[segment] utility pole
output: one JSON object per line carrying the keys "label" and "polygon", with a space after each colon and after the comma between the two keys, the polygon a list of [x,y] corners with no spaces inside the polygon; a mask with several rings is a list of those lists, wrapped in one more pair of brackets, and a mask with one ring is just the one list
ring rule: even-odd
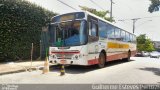
{"label": "utility pole", "polygon": [[110,19],[112,19],[112,9],[113,11],[112,7],[114,3],[113,0],[110,0],[111,3],[110,8]]}
{"label": "utility pole", "polygon": [[133,22],[133,33],[135,33],[135,24],[137,20],[142,19],[140,18],[135,18],[130,20],[134,21]]}
{"label": "utility pole", "polygon": [[[133,22],[133,33],[135,33],[135,24],[137,20],[141,19],[143,18],[134,18],[132,19],[125,19],[128,20],[132,20]],[[120,21],[126,21],[124,20],[117,20]]]}
{"label": "utility pole", "polygon": [[[133,33],[135,33],[135,28],[136,26],[135,25],[138,20],[146,18],[151,18],[149,17],[144,17],[142,18],[134,18],[130,19],[118,20],[116,21],[125,21],[132,20],[133,22]],[[151,20],[146,20],[149,21],[153,21]]]}

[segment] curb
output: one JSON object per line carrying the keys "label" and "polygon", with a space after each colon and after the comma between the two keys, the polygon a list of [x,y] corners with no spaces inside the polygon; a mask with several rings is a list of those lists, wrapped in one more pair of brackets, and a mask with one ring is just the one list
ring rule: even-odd
{"label": "curb", "polygon": [[0,73],[0,75],[3,75],[16,73],[25,72],[29,71],[30,73],[30,71],[41,70],[43,69],[43,67],[37,68],[39,67],[31,67],[33,68],[29,68],[17,70],[13,71],[5,72]]}
{"label": "curb", "polygon": [[[0,75],[3,75],[16,73],[25,72],[30,71],[28,72],[39,70],[43,70],[44,66],[34,66],[36,67],[27,68],[13,71],[6,72],[2,72],[2,74],[0,71]],[[51,67],[53,66],[48,66]]]}
{"label": "curb", "polygon": [[28,71],[24,69],[22,69],[20,70],[12,71],[8,72],[0,73],[0,75],[3,75],[16,73]]}

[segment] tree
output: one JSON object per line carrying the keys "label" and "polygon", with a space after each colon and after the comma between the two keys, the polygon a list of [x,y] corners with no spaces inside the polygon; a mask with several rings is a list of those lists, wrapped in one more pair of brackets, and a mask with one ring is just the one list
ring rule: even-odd
{"label": "tree", "polygon": [[0,61],[5,60],[25,59],[29,59],[30,57],[31,43],[34,43],[34,50],[33,54],[34,58],[37,58],[39,56],[39,52],[40,48],[39,44],[42,28],[43,27],[47,25],[50,21],[51,16],[52,17],[56,14],[41,7],[24,0],[0,0],[0,5],[1,3],[0,10]]}
{"label": "tree", "polygon": [[155,50],[153,44],[150,39],[146,38],[146,34],[142,34],[138,36],[137,39],[137,48],[139,52],[143,51],[147,51],[150,52],[154,50]]}
{"label": "tree", "polygon": [[143,34],[137,37],[137,47],[138,51],[144,51],[144,46],[146,38],[146,36],[147,35]]}
{"label": "tree", "polygon": [[153,44],[150,39],[146,39],[144,49],[145,47],[145,51],[151,52],[151,51],[155,50]]}
{"label": "tree", "polygon": [[150,0],[151,2],[150,7],[149,5],[148,11],[151,13],[157,11],[159,11],[160,5],[160,0]]}
{"label": "tree", "polygon": [[108,21],[112,22],[116,21],[112,18],[111,18],[105,16],[110,12],[108,11],[97,11],[97,10],[93,8],[89,8],[85,6],[79,6],[82,10],[87,11],[96,15],[103,18]]}

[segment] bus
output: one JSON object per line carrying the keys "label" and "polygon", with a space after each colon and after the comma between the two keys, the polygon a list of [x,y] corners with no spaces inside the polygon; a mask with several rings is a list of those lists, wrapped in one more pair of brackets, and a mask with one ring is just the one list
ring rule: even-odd
{"label": "bus", "polygon": [[69,65],[81,65],[85,66],[89,65],[93,65],[97,64],[100,68],[104,67],[106,62],[112,61],[115,60],[124,60],[129,61],[131,56],[134,56],[136,53],[136,36],[133,34],[116,26],[109,22],[91,13],[84,11],[80,12],[78,12],[68,13],[56,16],[51,19],[51,24],[50,22],[48,30],[49,32],[49,44],[50,42],[49,51],[49,62],[51,63]]}

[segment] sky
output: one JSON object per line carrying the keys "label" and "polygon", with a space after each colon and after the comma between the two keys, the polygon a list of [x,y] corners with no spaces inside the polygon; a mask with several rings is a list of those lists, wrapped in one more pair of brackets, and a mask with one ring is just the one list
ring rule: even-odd
{"label": "sky", "polygon": [[[135,33],[137,36],[141,34],[146,34],[148,37],[149,38],[154,41],[160,41],[160,23],[159,25],[160,19],[160,11],[152,13],[150,13],[148,12],[148,8],[151,3],[150,0],[113,0],[114,4],[113,5],[113,16],[116,22],[114,22],[114,24],[121,28],[122,28],[130,32],[132,32],[133,26],[133,21],[130,19],[137,18],[142,18],[138,20],[137,20],[135,24]],[[63,4],[57,0],[27,0],[29,1],[36,4],[41,6],[47,9],[60,14],[71,12],[79,11],[81,10],[79,6],[79,5],[97,9],[98,10],[110,10],[110,0],[59,0],[71,6],[77,10],[75,10]],[[110,14],[106,15],[109,16],[109,15]]]}

